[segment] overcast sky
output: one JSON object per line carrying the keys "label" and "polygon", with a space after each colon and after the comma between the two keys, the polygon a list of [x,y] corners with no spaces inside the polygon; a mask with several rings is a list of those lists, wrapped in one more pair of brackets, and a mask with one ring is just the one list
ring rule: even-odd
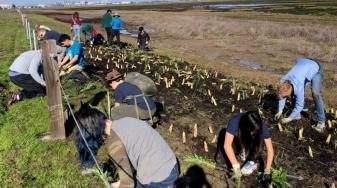
{"label": "overcast sky", "polygon": [[[0,4],[13,4],[21,6],[22,5],[30,5],[47,4],[54,4],[58,2],[59,2],[63,3],[65,0],[0,0]],[[143,0],[86,0],[89,2],[99,2],[103,1],[110,2],[129,1],[134,1],[132,2],[141,1]],[[73,2],[71,1],[77,2],[86,1],[84,0],[66,0],[68,2]],[[148,1],[150,0],[146,0]]]}

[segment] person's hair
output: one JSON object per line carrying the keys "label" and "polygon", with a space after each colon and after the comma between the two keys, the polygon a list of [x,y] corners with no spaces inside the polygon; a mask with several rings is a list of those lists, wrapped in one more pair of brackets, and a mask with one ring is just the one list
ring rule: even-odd
{"label": "person's hair", "polygon": [[108,8],[107,13],[111,13],[111,10],[109,9]]}
{"label": "person's hair", "polygon": [[238,134],[238,139],[241,146],[241,148],[247,150],[245,151],[250,153],[248,157],[256,157],[257,154],[259,154],[261,147],[262,141],[261,143],[262,137],[262,129],[263,123],[261,118],[258,112],[256,111],[249,111],[247,112],[241,116],[239,123]]}
{"label": "person's hair", "polygon": [[74,12],[73,16],[78,17],[79,17],[79,13],[78,12]]}
{"label": "person's hair", "polygon": [[143,27],[139,27],[139,32],[143,31],[145,29]]}
{"label": "person's hair", "polygon": [[71,40],[70,36],[66,34],[62,34],[59,39],[58,42],[61,43],[67,40]]}
{"label": "person's hair", "polygon": [[[82,131],[85,138],[92,152],[96,156],[97,152],[99,148],[104,142],[103,137],[105,126],[105,122],[107,118],[102,112],[94,108],[87,106],[83,106],[79,111],[76,118]],[[82,167],[88,167],[93,166],[95,162],[88,149],[79,131],[78,131],[76,135],[75,141],[76,145],[78,151],[81,164]]]}
{"label": "person's hair", "polygon": [[283,82],[280,86],[278,90],[279,94],[279,96],[288,96],[286,95],[291,94],[292,86],[291,82],[288,80],[287,80]]}

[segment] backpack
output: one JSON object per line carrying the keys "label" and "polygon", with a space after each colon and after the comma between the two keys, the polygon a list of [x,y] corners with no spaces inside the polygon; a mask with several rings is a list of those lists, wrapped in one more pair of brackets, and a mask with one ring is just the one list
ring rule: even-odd
{"label": "backpack", "polygon": [[134,85],[138,87],[142,92],[143,93],[148,96],[153,96],[157,94],[158,92],[157,88],[153,80],[150,78],[144,75],[137,72],[129,72],[124,79],[124,81]]}

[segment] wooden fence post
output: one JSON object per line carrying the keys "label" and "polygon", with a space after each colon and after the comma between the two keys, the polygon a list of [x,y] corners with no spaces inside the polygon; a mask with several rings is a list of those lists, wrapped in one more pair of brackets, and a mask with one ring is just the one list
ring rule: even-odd
{"label": "wooden fence post", "polygon": [[33,42],[34,50],[37,50],[37,41],[35,29],[33,29]]}
{"label": "wooden fence post", "polygon": [[32,38],[31,34],[32,35],[30,26],[30,22],[28,22],[28,34],[29,32],[28,36],[29,34],[30,49],[31,50],[33,50]]}
{"label": "wooden fence post", "polygon": [[51,135],[44,139],[48,140],[52,140],[65,139],[65,133],[64,120],[62,102],[62,96],[60,86],[60,81],[59,74],[57,66],[56,45],[56,40],[45,40],[41,42],[44,72],[46,83],[46,87],[50,122]]}

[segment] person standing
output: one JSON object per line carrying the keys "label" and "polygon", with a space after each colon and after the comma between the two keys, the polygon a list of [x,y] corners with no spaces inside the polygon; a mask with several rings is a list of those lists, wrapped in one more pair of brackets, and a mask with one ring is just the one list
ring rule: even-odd
{"label": "person standing", "polygon": [[123,24],[119,14],[118,13],[114,13],[113,18],[111,23],[112,31],[111,40],[112,42],[115,36],[117,41],[119,44],[120,40],[120,31],[122,27]]}
{"label": "person standing", "polygon": [[303,58],[299,58],[296,63],[294,67],[281,79],[281,85],[279,89],[279,99],[278,112],[275,116],[276,121],[281,118],[286,101],[286,97],[292,97],[293,99],[294,107],[291,114],[287,117],[281,119],[281,122],[285,124],[293,120],[301,118],[300,112],[304,109],[305,87],[307,83],[311,82],[311,86],[312,94],[315,104],[316,111],[318,124],[315,126],[313,128],[320,133],[323,133],[325,129],[325,123],[326,119],[324,109],[324,103],[320,91],[321,84],[323,76],[323,70],[320,64],[315,61],[311,59]]}
{"label": "person standing", "polygon": [[71,23],[71,31],[74,32],[74,36],[73,40],[78,41],[80,41],[81,29],[81,25],[82,25],[80,20],[78,12],[74,12],[74,13],[71,20],[70,25]]}
{"label": "person standing", "polygon": [[32,98],[38,96],[42,96],[46,94],[46,90],[45,89],[46,83],[43,77],[43,70],[41,50],[30,50],[32,51],[27,51],[23,53],[18,56],[14,61],[10,67],[8,74],[11,81],[16,85],[23,89],[19,94],[13,94],[11,98],[7,102],[7,106],[8,106],[15,102],[28,98]]}
{"label": "person standing", "polygon": [[112,31],[112,24],[111,26],[112,20],[111,11],[110,9],[103,15],[102,20],[102,24],[106,31],[107,35],[107,37],[109,45],[113,44],[112,43],[112,37],[111,39]]}
{"label": "person standing", "polygon": [[150,38],[147,32],[146,33],[143,27],[139,27],[139,31],[137,41],[138,46],[140,50],[145,51],[147,43],[148,44],[150,40]]}

